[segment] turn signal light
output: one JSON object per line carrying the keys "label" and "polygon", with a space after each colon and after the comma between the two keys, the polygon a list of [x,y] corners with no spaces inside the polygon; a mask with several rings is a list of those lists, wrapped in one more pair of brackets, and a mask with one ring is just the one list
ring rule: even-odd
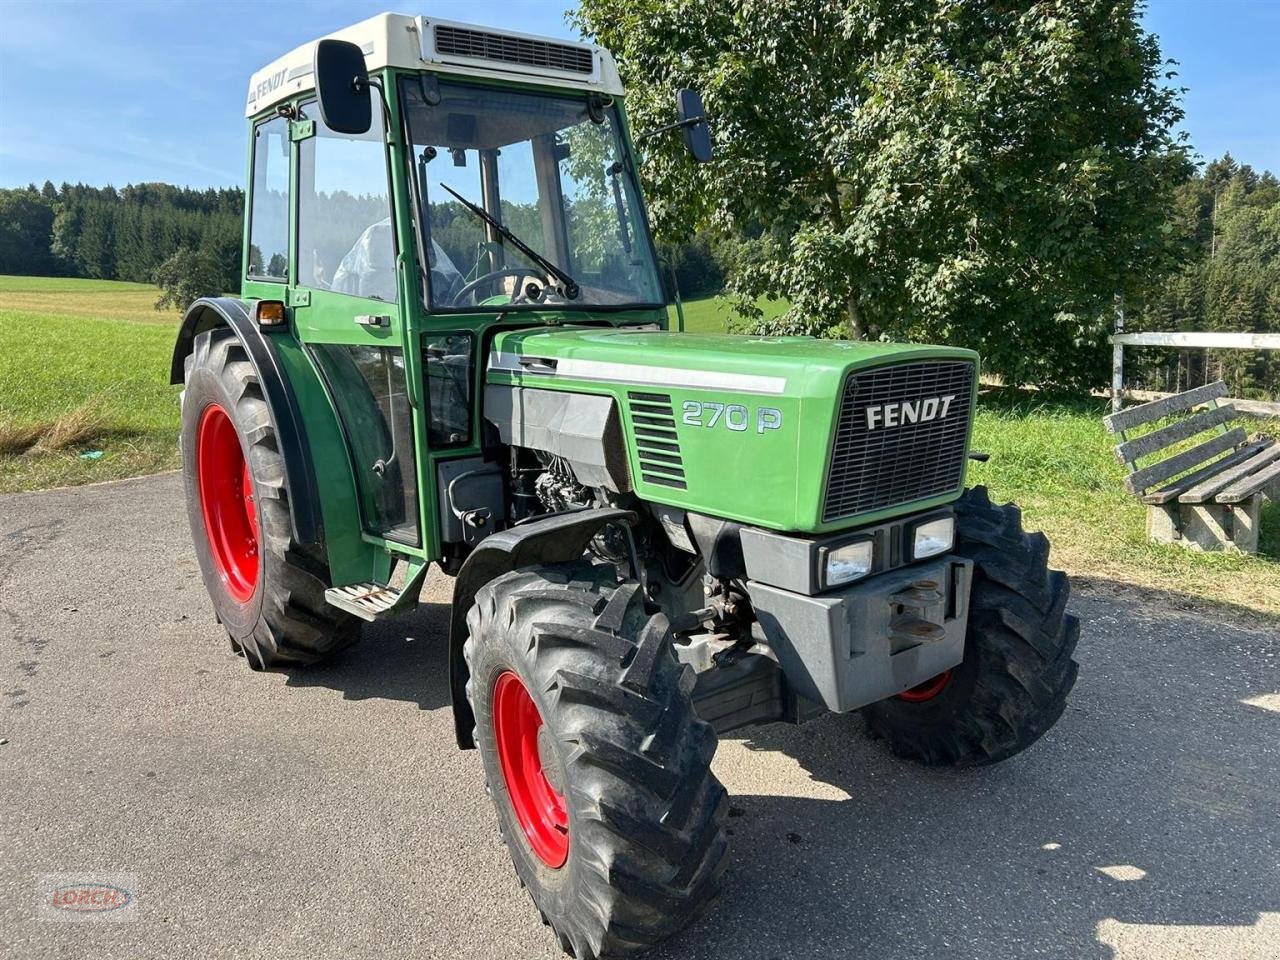
{"label": "turn signal light", "polygon": [[282,300],[259,300],[256,305],[256,318],[260,327],[273,327],[282,326],[286,323],[285,306]]}

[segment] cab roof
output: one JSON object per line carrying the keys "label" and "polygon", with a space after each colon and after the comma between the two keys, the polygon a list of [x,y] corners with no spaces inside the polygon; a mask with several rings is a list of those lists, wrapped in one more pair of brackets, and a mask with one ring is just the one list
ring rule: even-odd
{"label": "cab roof", "polygon": [[[383,13],[328,35],[361,46],[370,72],[390,67],[511,80],[521,80],[612,95],[623,93],[615,63],[608,51],[599,46],[420,16]],[[249,82],[245,116],[252,117],[286,99],[313,88],[313,59],[318,39],[298,47],[254,73]]]}

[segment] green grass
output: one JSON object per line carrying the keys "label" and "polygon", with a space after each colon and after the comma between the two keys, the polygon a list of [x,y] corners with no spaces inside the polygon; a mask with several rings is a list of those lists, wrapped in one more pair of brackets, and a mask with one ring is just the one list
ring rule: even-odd
{"label": "green grass", "polygon": [[[722,297],[712,296],[683,302],[686,332],[707,333],[744,332],[734,329],[734,322],[741,322],[732,307],[730,301]],[[758,304],[768,319],[783,313],[790,305],[784,300],[773,301],[761,299]],[[675,313],[672,309],[671,318],[674,325]]]}
{"label": "green grass", "polygon": [[[153,310],[157,289],[148,285],[55,278],[0,277],[0,492],[73,485],[161,471],[180,465],[176,442],[178,423],[177,388],[168,384],[168,371],[179,314]],[[80,455],[101,450],[101,459],[85,459]]]}
{"label": "green grass", "polygon": [[[148,285],[61,279],[0,277],[0,492],[79,484],[159,471],[179,467],[177,388],[166,383],[178,315],[152,310],[157,291]],[[1103,586],[1130,584],[1169,592],[1172,605],[1210,602],[1280,618],[1280,503],[1266,504],[1260,557],[1208,555],[1146,541],[1144,507],[1122,489],[1124,471],[1111,454],[1112,439],[1101,429],[1104,401],[1054,402],[1027,391],[985,390],[975,428],[974,447],[992,454],[990,463],[971,465],[970,483],[987,483],[995,499],[1019,502],[1028,527],[1045,531],[1053,544],[1052,562],[1078,579]],[[707,298],[685,303],[686,329],[691,332],[726,332],[734,315],[726,300]],[[1251,421],[1251,431],[1280,433],[1280,421]],[[773,315],[785,308],[784,303],[761,303]],[[102,450],[101,460],[84,460],[81,453]]]}
{"label": "green grass", "polygon": [[[1114,438],[1104,432],[1100,419],[1109,409],[1106,401],[1050,402],[1029,391],[985,389],[975,425],[973,447],[992,455],[989,463],[970,465],[969,483],[986,483],[996,501],[1015,500],[1022,508],[1027,527],[1045,531],[1053,545],[1052,562],[1075,577],[1101,587],[1126,583],[1167,592],[1174,608],[1192,599],[1280,616],[1280,503],[1265,503],[1259,556],[1196,553],[1178,546],[1150,543],[1145,533],[1146,507],[1123,490],[1124,469],[1113,456]],[[1280,436],[1280,422],[1251,419],[1245,422],[1248,431]]]}

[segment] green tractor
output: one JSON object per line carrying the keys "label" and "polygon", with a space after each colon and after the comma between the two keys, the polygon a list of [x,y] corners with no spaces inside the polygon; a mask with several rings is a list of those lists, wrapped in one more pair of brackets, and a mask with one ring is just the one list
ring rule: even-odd
{"label": "green tractor", "polygon": [[[1066,577],[1047,568],[1048,541],[1023,531],[1018,510],[964,486],[979,374],[974,352],[938,346],[688,334],[670,329],[616,65],[603,48],[412,16],[381,15],[290,53],[252,76],[248,96],[249,150],[242,297],[200,299],[184,316],[171,374],[184,387],[181,437],[190,525],[204,581],[234,650],[255,670],[311,664],[353,645],[363,623],[413,610],[432,562],[454,577],[448,660],[457,743],[478,753],[516,873],[562,946],[579,958],[632,955],[679,931],[712,901],[726,860],[726,792],[710,769],[718,734],[745,726],[862,711],[867,729],[897,754],[936,766],[999,762],[1033,743],[1057,721],[1077,673]],[[684,137],[694,162],[710,158],[711,140],[698,95],[681,90],[668,133]]]}

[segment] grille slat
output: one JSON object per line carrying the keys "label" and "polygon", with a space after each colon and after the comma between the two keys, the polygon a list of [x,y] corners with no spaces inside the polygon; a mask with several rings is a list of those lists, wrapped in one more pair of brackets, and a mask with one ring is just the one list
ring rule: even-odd
{"label": "grille slat", "polygon": [[509,63],[523,66],[569,73],[592,74],[594,66],[592,50],[543,40],[512,36],[481,30],[437,24],[435,28],[435,53],[444,56],[458,56]]}
{"label": "grille slat", "polygon": [[[966,361],[917,361],[857,372],[846,380],[833,439],[822,520],[828,522],[957,491],[963,478],[967,438],[971,414],[974,365]],[[893,407],[895,420],[901,403],[918,405],[929,398],[954,397],[945,415],[921,421],[918,408],[916,421],[885,425],[884,408]],[[875,428],[868,429],[868,408],[881,408],[871,416]]]}
{"label": "grille slat", "polygon": [[679,489],[687,489],[673,410],[669,396],[651,393],[628,392],[628,403],[642,480],[646,482]]}

